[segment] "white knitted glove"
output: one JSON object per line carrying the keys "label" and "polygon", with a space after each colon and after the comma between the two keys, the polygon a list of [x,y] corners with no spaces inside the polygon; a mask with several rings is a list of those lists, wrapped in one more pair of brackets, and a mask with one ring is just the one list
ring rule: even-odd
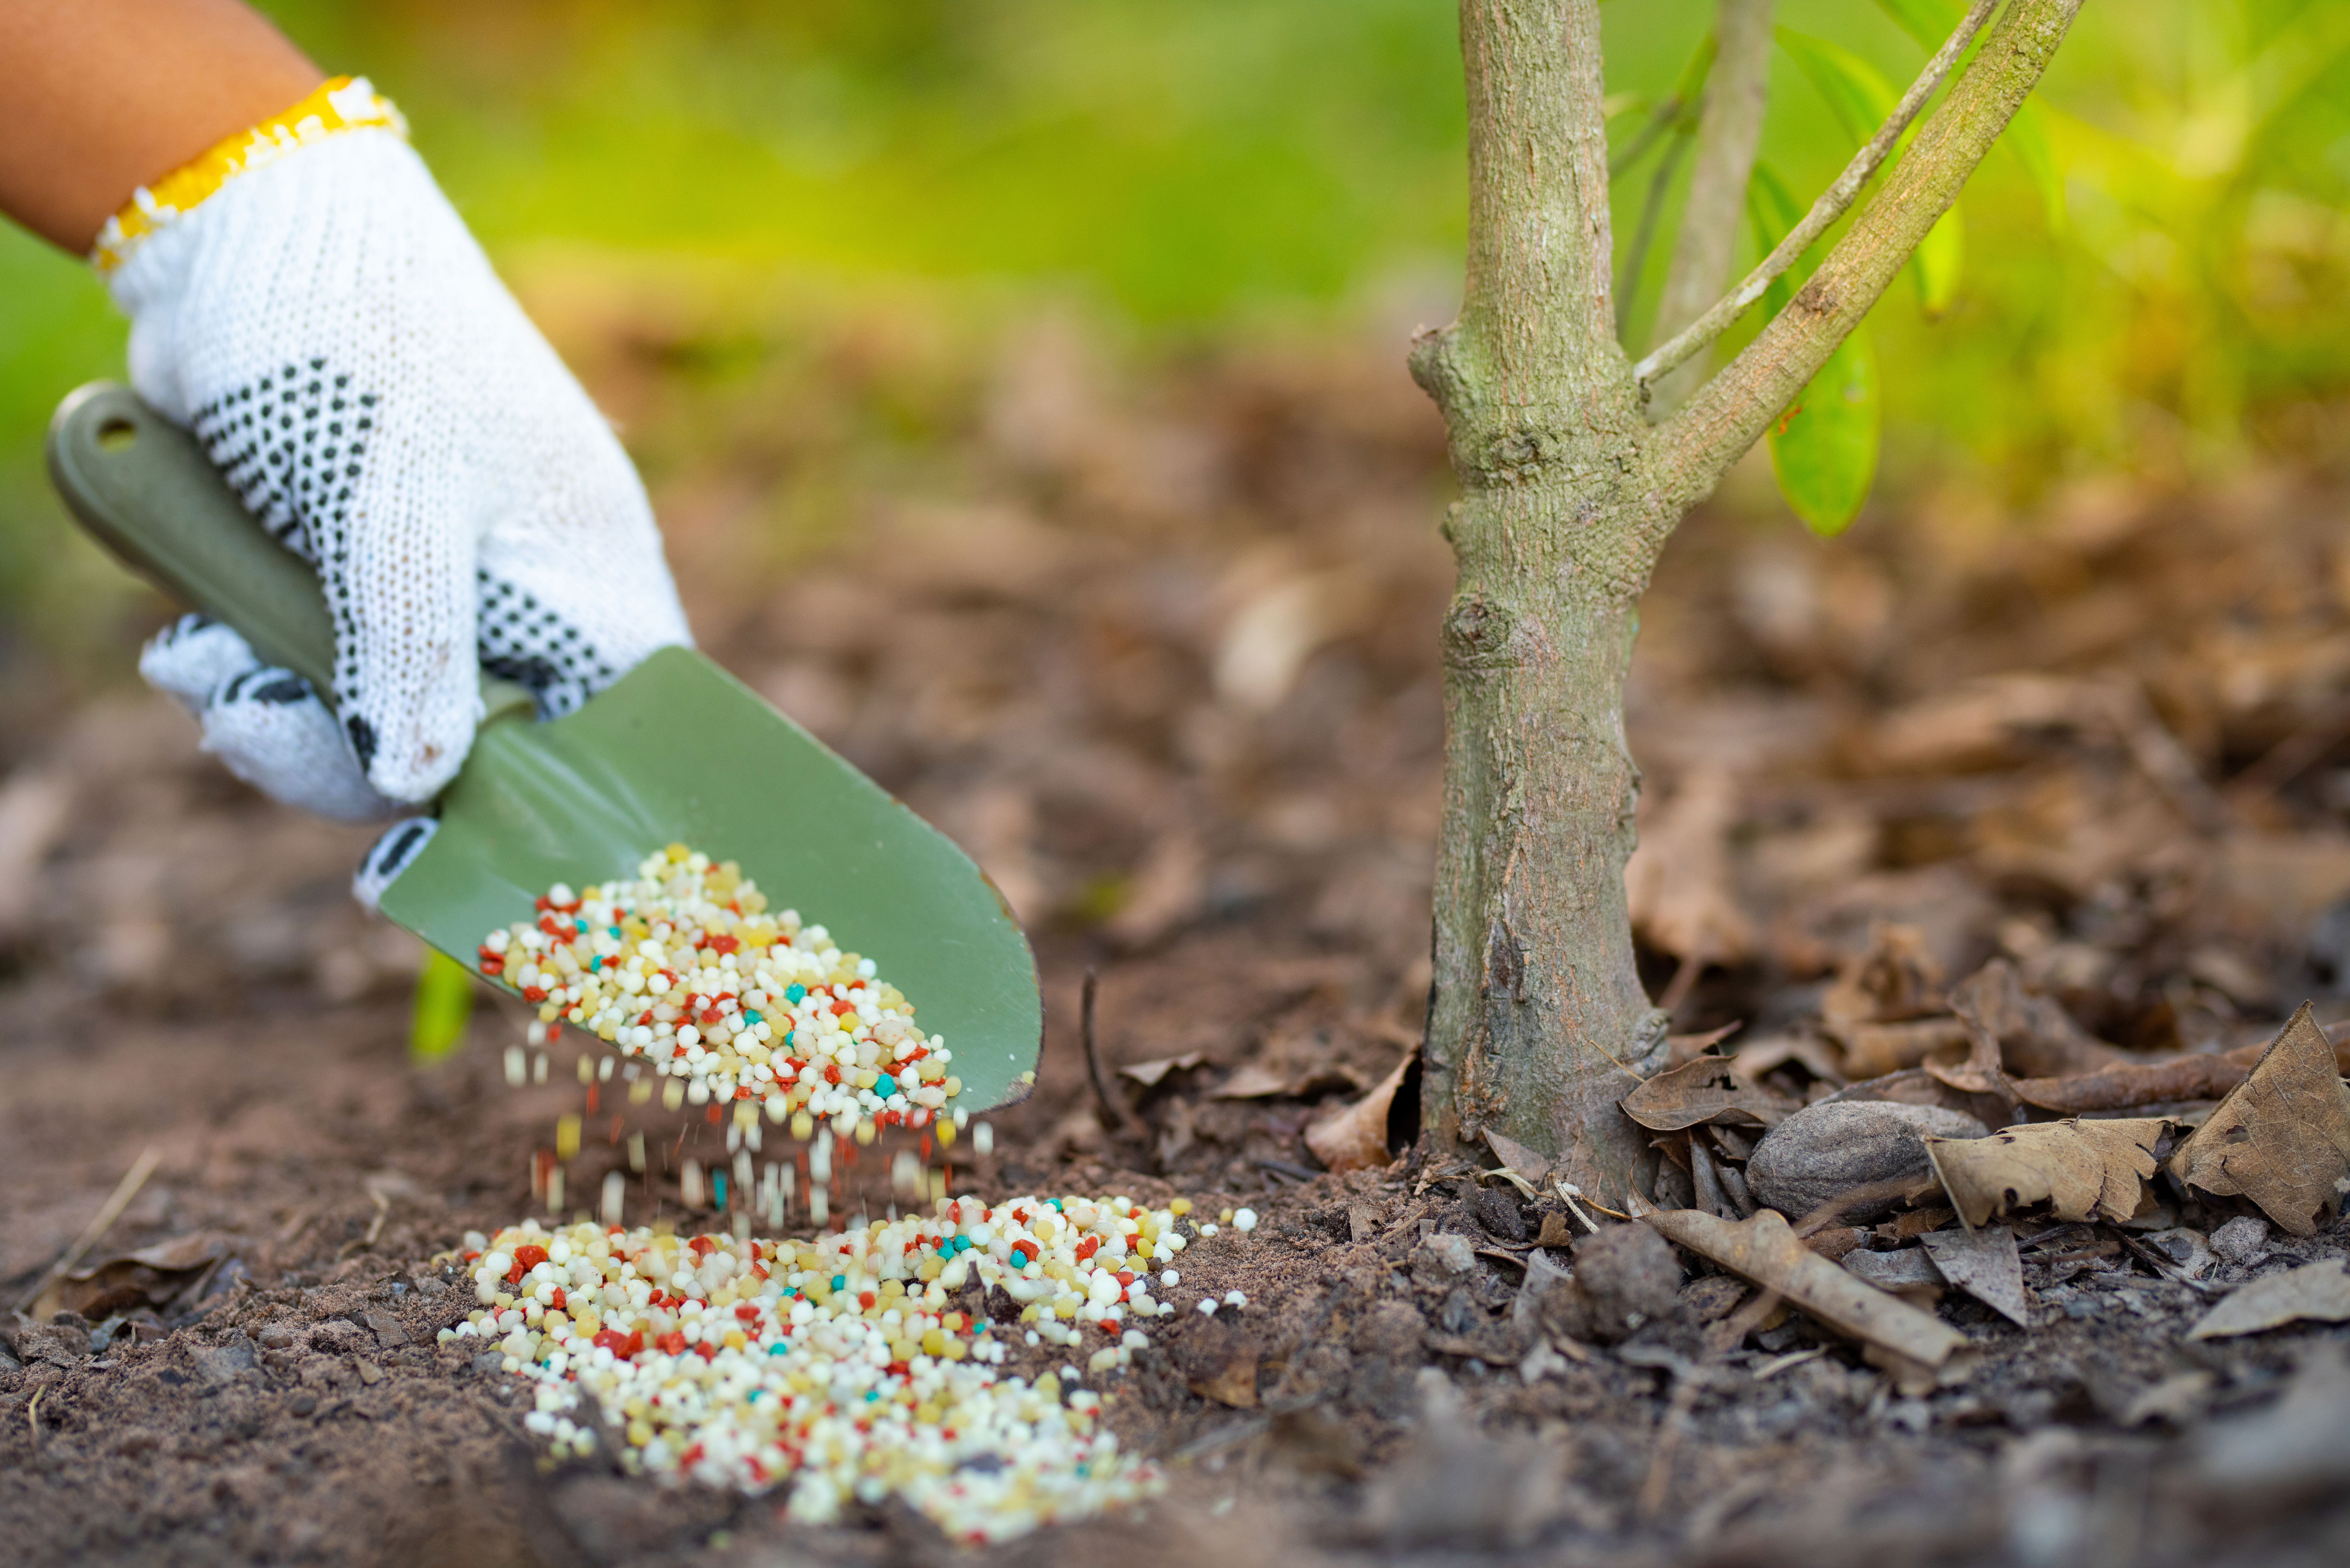
{"label": "white knitted glove", "polygon": [[189,615],[153,638],[142,651],[139,669],[149,683],[177,700],[203,727],[203,749],[219,755],[234,774],[276,797],[338,821],[365,822],[394,815],[403,807],[373,789],[359,771],[333,718],[305,680],[286,670],[265,666],[236,630],[202,616]]}
{"label": "white knitted glove", "polygon": [[[182,623],[150,646],[141,670],[199,713],[210,749],[241,776],[288,802],[344,820],[381,816],[432,799],[460,769],[480,715],[479,673],[485,670],[532,689],[543,718],[568,713],[660,647],[691,640],[641,483],[610,429],[501,283],[420,160],[391,125],[255,138],[246,165],[182,213],[140,192],[141,232],[125,243],[112,225],[99,250],[115,298],[130,317],[132,385],[157,411],[191,430],[252,512],[320,572],[337,634],[331,715],[295,676],[265,670],[233,631]],[[338,104],[380,106],[362,80],[342,89]]]}

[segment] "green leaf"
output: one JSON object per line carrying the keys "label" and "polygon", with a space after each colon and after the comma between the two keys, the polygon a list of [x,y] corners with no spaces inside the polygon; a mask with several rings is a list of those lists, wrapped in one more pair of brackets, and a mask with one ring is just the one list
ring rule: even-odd
{"label": "green leaf", "polygon": [[2042,198],[2047,223],[2052,233],[2062,234],[2068,223],[2064,179],[2057,164],[2045,118],[2029,99],[2020,108],[2002,139],[2022,162]]}
{"label": "green leaf", "polygon": [[1931,227],[1913,256],[1912,268],[1921,307],[1929,318],[1939,318],[1954,300],[1961,274],[1964,252],[1964,225],[1960,208],[1956,203]]}
{"label": "green leaf", "polygon": [[1881,421],[1876,354],[1865,325],[1847,337],[1795,403],[1776,423],[1768,438],[1772,464],[1783,496],[1809,529],[1830,537],[1848,526],[1868,494],[1877,462]]}
{"label": "green leaf", "polygon": [[1879,7],[1929,54],[1939,48],[1965,15],[1964,0],[1878,0]]}
{"label": "green leaf", "polygon": [[428,950],[424,965],[419,975],[412,1001],[410,1051],[412,1061],[433,1062],[446,1057],[462,1042],[473,1003],[473,981],[469,970],[436,950]]}
{"label": "green leaf", "polygon": [[[1801,220],[1804,212],[1783,178],[1766,161],[1758,158],[1753,166],[1747,192],[1748,211],[1758,255],[1767,255]],[[1800,256],[1794,265],[1766,285],[1765,306],[1774,316],[1792,296],[1795,284],[1808,271]]]}
{"label": "green leaf", "polygon": [[1782,26],[1775,29],[1775,39],[1810,78],[1856,147],[1865,144],[1898,104],[1900,93],[1873,65],[1843,46]]}
{"label": "green leaf", "polygon": [[1796,197],[1790,183],[1768,161],[1758,158],[1753,165],[1749,190],[1750,213],[1757,227],[1758,239],[1766,253],[1800,223],[1807,209]]}

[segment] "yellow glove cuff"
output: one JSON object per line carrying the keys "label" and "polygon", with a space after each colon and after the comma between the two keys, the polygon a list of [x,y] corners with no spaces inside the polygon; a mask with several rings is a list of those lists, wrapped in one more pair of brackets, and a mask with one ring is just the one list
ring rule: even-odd
{"label": "yellow glove cuff", "polygon": [[365,78],[344,77],[332,78],[288,109],[217,144],[135,193],[103,226],[89,258],[102,275],[120,265],[146,237],[182,218],[233,179],[252,171],[319,138],[355,129],[381,128],[405,137],[407,124],[391,102],[376,92]]}

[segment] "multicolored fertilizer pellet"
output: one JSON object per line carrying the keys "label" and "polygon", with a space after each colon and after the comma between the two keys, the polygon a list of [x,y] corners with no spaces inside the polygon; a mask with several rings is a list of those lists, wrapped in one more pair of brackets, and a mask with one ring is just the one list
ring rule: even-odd
{"label": "multicolored fertilizer pellet", "polygon": [[482,971],[515,989],[546,1024],[573,1023],[682,1083],[682,1099],[697,1106],[728,1100],[759,1107],[805,1142],[827,1121],[837,1135],[870,1142],[878,1127],[937,1128],[942,1143],[967,1121],[946,1042],[915,1025],[913,1003],[877,975],[873,961],[838,949],[822,925],[806,925],[794,909],[770,917],[765,898],[737,867],[676,844],[641,863],[637,878],[574,890],[559,883],[536,899],[537,919],[490,932],[478,952]]}
{"label": "multicolored fertilizer pellet", "polygon": [[[934,1211],[799,1241],[736,1240],[579,1224],[546,1231],[535,1221],[465,1240],[481,1308],[442,1339],[485,1338],[540,1386],[527,1425],[563,1455],[593,1451],[597,1432],[571,1417],[589,1398],[632,1472],[760,1492],[788,1482],[791,1514],[811,1523],[831,1519],[847,1501],[900,1497],[960,1541],[992,1542],[1151,1495],[1162,1483],[1151,1465],[1123,1454],[1099,1417],[1101,1397],[1073,1384],[1073,1366],[1029,1381],[1000,1373],[1012,1340],[1076,1348],[1099,1334],[1087,1368],[1106,1374],[1149,1343],[1134,1325],[1175,1313],[1150,1287],[1175,1288],[1184,1199],[1158,1210],[1120,1199],[1016,1199],[989,1207],[969,1198],[936,1203]],[[1017,1323],[972,1322],[954,1304],[971,1284],[1000,1289],[1023,1306]]]}

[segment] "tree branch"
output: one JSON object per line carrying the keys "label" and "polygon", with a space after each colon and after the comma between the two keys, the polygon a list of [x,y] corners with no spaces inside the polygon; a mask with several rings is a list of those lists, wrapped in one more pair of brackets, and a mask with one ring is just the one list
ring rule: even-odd
{"label": "tree branch", "polygon": [[1677,95],[1666,99],[1651,113],[1648,120],[1622,150],[1612,156],[1609,166],[1610,177],[1619,176],[1638,161],[1665,135],[1677,130],[1679,119],[1690,106]]}
{"label": "tree branch", "polygon": [[1693,173],[1655,326],[1659,335],[1675,332],[1693,320],[1726,285],[1745,207],[1745,195],[1759,144],[1767,97],[1773,0],[1720,0],[1717,26],[1718,50],[1697,131]]}
{"label": "tree branch", "polygon": [[1611,177],[1620,176],[1649,151],[1665,133],[1675,130],[1692,107],[1700,104],[1717,48],[1716,38],[1709,33],[1684,68],[1671,93],[1653,109],[1646,125],[1610,160],[1609,171]]}
{"label": "tree branch", "polygon": [[[1853,203],[1998,5],[1996,0],[1975,0],[1960,25],[1927,65],[1876,135],[1862,148],[1793,231],[1729,294],[1634,366],[1634,378],[1644,393],[1652,384],[1701,350],[1762,296],[1770,283],[1787,270]],[[1727,210],[1732,215],[1727,225],[1734,232],[1734,218],[1742,208],[1743,180]]]}
{"label": "tree branch", "polygon": [[1926,234],[1948,209],[2042,76],[2083,0],[2011,0],[1982,48],[1881,190],[1794,297],[1740,355],[1654,432],[1641,461],[1652,527],[1659,536],[1706,493],[1796,397],[1895,279]]}
{"label": "tree branch", "polygon": [[1657,161],[1618,281],[1616,306],[1617,330],[1620,340],[1628,333],[1631,316],[1636,305],[1640,279],[1664,210],[1669,187],[1688,144],[1687,137],[1677,134]]}

